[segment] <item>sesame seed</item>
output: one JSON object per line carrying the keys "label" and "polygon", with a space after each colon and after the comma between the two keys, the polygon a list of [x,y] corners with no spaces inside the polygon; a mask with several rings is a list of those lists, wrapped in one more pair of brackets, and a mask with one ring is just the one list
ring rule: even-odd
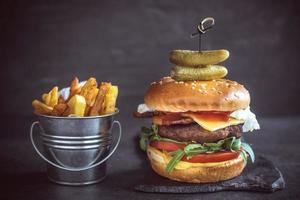
{"label": "sesame seed", "polygon": [[214,88],[211,88],[212,91],[216,91],[216,88],[212,87]]}
{"label": "sesame seed", "polygon": [[222,94],[222,92],[220,91],[218,91],[218,94]]}
{"label": "sesame seed", "polygon": [[180,80],[179,84],[183,84],[185,82],[181,81]]}

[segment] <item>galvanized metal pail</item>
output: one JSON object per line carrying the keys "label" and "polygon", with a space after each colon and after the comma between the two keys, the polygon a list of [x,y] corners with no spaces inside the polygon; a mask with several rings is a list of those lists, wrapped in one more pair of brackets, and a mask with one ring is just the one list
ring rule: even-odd
{"label": "galvanized metal pail", "polygon": [[[119,111],[114,112],[116,113],[100,116],[90,117],[64,117],[48,116],[36,114],[39,119],[31,125],[30,135],[31,143],[38,154],[43,160],[47,162],[47,175],[50,180],[56,183],[68,185],[85,185],[99,182],[105,178],[106,174],[106,161],[116,150],[120,142],[122,132],[120,122],[115,120],[114,117]],[[43,154],[36,145],[34,138],[34,127],[39,124],[39,134],[43,147]],[[117,124],[119,128],[119,132],[117,141],[111,150],[112,138],[112,129],[114,124]]]}

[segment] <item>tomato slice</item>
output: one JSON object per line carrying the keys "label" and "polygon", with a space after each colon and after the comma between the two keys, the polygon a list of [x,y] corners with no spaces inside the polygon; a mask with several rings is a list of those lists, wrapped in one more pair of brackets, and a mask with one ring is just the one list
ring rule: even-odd
{"label": "tomato slice", "polygon": [[[204,163],[217,162],[221,162],[231,160],[237,158],[240,154],[240,152],[238,151],[232,151],[234,152],[228,151],[223,151],[225,152],[208,153],[200,154],[196,155],[189,159],[185,156],[182,158],[182,162],[183,161],[194,163]],[[166,141],[157,141],[155,140],[150,142],[150,146],[160,150],[171,152],[171,151],[175,151],[179,149],[185,149],[183,148],[187,145],[178,143]]]}
{"label": "tomato slice", "polygon": [[159,125],[169,125],[173,122],[179,121],[185,118],[190,118],[189,114],[192,114],[197,116],[197,117],[207,121],[229,121],[230,117],[229,114],[231,113],[227,112],[207,111],[202,111],[200,112],[193,112],[173,113],[169,113],[163,114],[156,116],[153,117],[153,123]]}
{"label": "tomato slice", "polygon": [[156,148],[160,150],[169,151],[175,151],[179,149],[183,149],[186,145],[185,144],[181,144],[173,142],[165,141],[157,141],[155,140],[150,142],[150,146]]}
{"label": "tomato slice", "polygon": [[203,163],[216,162],[220,162],[234,159],[238,157],[240,153],[241,152],[237,152],[225,151],[227,152],[222,152],[210,153],[200,154],[196,155],[189,159],[188,160],[186,156],[184,156],[182,160],[185,161],[193,163]]}
{"label": "tomato slice", "polygon": [[169,113],[167,114],[163,114],[158,116],[154,116],[153,118],[153,122],[154,124],[163,125],[169,124],[173,121],[177,121],[182,119],[181,113]]}

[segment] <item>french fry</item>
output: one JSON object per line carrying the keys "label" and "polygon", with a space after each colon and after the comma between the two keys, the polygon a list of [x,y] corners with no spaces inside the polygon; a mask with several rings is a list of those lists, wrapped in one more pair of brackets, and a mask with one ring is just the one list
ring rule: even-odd
{"label": "french fry", "polygon": [[37,113],[42,114],[48,115],[52,112],[53,108],[37,100],[34,100],[32,103],[32,105]]}
{"label": "french fry", "polygon": [[71,99],[74,95],[79,94],[80,94],[81,90],[81,87],[79,85],[79,81],[77,77],[75,77],[71,83],[70,89],[70,93],[67,101]]}
{"label": "french fry", "polygon": [[49,93],[47,93],[43,94],[42,97],[43,100],[46,105],[53,108],[58,102],[58,87],[56,86],[54,87],[53,88]]}
{"label": "french fry", "polygon": [[[70,86],[70,90],[69,97],[65,100],[62,95],[58,96],[58,87],[56,86],[52,88],[49,92],[42,95],[42,101],[35,100],[31,103],[34,108],[36,113],[47,115],[58,116],[95,116],[103,114],[107,114],[115,112],[116,106],[116,101],[118,94],[118,87],[114,86],[107,82],[102,82],[98,88],[98,83],[94,77],[89,78],[83,86],[80,86],[79,81],[76,76],[72,81]],[[64,91],[61,93],[65,95]]]}
{"label": "french fry", "polygon": [[71,108],[70,107],[66,107],[68,108],[63,112],[62,116],[66,117],[72,114],[71,112]]}
{"label": "french fry", "polygon": [[92,88],[87,94],[85,97],[87,105],[91,107],[93,106],[99,90],[98,88]]}
{"label": "french fry", "polygon": [[49,105],[51,99],[51,95],[47,94],[49,93],[44,93],[42,96],[42,98],[43,102],[47,105]]}
{"label": "french fry", "polygon": [[69,106],[65,103],[57,103],[59,104],[55,105],[51,113],[51,115],[56,116],[62,116],[64,112],[65,112],[68,107]]}
{"label": "french fry", "polygon": [[57,105],[55,105],[51,113],[51,115],[56,116],[63,116],[63,113],[67,110],[68,106],[66,102],[63,97],[64,96],[59,96]]}
{"label": "french fry", "polygon": [[96,99],[93,106],[92,107],[89,114],[91,116],[95,116],[100,115],[103,109],[103,105],[105,98],[105,96],[108,90],[111,85],[110,83],[106,83],[104,82],[100,85],[99,89]]}
{"label": "french fry", "polygon": [[84,116],[88,116],[90,112],[92,107],[91,107],[87,105],[85,109],[85,111]]}
{"label": "french fry", "polygon": [[96,88],[97,88],[97,82],[95,78],[92,77],[88,79],[86,83],[82,86],[81,90],[80,95],[85,96],[83,97],[87,96],[87,95],[91,89]]}
{"label": "french fry", "polygon": [[81,89],[80,95],[84,97],[86,101],[87,106],[92,107],[94,104],[96,97],[98,93],[97,82],[95,78],[92,77],[88,79],[88,80],[85,84]]}
{"label": "french fry", "polygon": [[57,86],[55,87],[50,91],[51,99],[49,105],[50,107],[54,107],[58,102],[58,87]]}
{"label": "french fry", "polygon": [[63,97],[64,96],[59,96],[58,100],[58,104],[62,103],[66,103],[66,102]]}
{"label": "french fry", "polygon": [[71,114],[75,116],[83,117],[85,113],[86,103],[86,101],[84,97],[80,95],[74,95],[68,102],[67,104],[70,109],[70,114]]}
{"label": "french fry", "polygon": [[103,113],[100,114],[107,114],[115,112],[116,100],[117,100],[118,92],[118,87],[116,86],[110,86],[105,97],[104,104],[104,106]]}

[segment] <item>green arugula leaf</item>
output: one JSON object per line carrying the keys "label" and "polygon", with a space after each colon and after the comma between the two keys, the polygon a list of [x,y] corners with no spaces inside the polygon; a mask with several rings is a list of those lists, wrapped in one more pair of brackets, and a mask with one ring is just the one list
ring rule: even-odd
{"label": "green arugula leaf", "polygon": [[188,144],[185,142],[181,142],[167,138],[165,138],[161,137],[161,141],[167,141],[180,144]]}
{"label": "green arugula leaf", "polygon": [[157,134],[153,134],[149,137],[149,141],[151,141],[155,140],[160,141],[161,140],[161,136],[160,136]]}
{"label": "green arugula leaf", "polygon": [[153,131],[151,129],[146,127],[142,127],[141,130],[142,133],[146,133],[149,134]]}
{"label": "green arugula leaf", "polygon": [[228,150],[232,151],[232,146],[236,138],[234,137],[229,137],[231,138],[226,138],[224,144],[225,144],[225,148]]}
{"label": "green arugula leaf", "polygon": [[140,148],[144,151],[146,151],[147,147],[148,144],[150,139],[153,135],[152,127],[151,129],[146,127],[142,127],[141,130],[139,144]]}
{"label": "green arugula leaf", "polygon": [[187,159],[190,159],[194,156],[202,153],[206,153],[209,151],[206,149],[201,149],[203,150],[199,149],[196,149],[192,150],[187,153],[186,152]]}
{"label": "green arugula leaf", "polygon": [[181,142],[167,138],[161,137],[161,136],[157,134],[153,134],[153,136],[152,134],[149,140],[150,141],[154,140],[161,141],[165,141],[172,142],[180,144],[188,144],[185,142]]}
{"label": "green arugula leaf", "polygon": [[157,134],[158,132],[158,125],[154,124],[152,124],[151,129],[154,134]]}
{"label": "green arugula leaf", "polygon": [[184,149],[184,151],[188,159],[192,158],[193,156],[198,154],[207,152],[207,148],[200,144],[191,144],[187,145]]}
{"label": "green arugula leaf", "polygon": [[184,150],[187,154],[188,152],[196,149],[204,149],[204,146],[200,144],[191,144],[187,145],[184,149]]}
{"label": "green arugula leaf", "polygon": [[178,150],[176,150],[174,151],[168,152],[168,154],[172,156],[172,157],[177,154]]}
{"label": "green arugula leaf", "polygon": [[221,140],[216,143],[204,143],[203,146],[210,147],[220,147],[224,144],[225,140]]}
{"label": "green arugula leaf", "polygon": [[185,154],[183,150],[181,149],[176,150],[178,151],[173,152],[173,157],[167,165],[165,170],[169,173],[172,172],[177,163],[182,159]]}
{"label": "green arugula leaf", "polygon": [[144,133],[141,133],[140,136],[139,144],[140,148],[144,151],[146,151],[149,139],[148,136],[149,138],[148,134]]}
{"label": "green arugula leaf", "polygon": [[216,143],[204,143],[203,146],[207,148],[207,152],[213,152],[221,150],[223,147],[222,147],[225,142],[225,140],[221,140]]}
{"label": "green arugula leaf", "polygon": [[241,155],[245,163],[247,163],[247,154],[243,149],[241,152]]}
{"label": "green arugula leaf", "polygon": [[214,152],[219,151],[223,148],[219,146],[212,146],[214,147],[209,147],[207,151],[208,152]]}
{"label": "green arugula leaf", "polygon": [[255,156],[251,146],[248,144],[243,142],[241,145],[243,149],[243,151],[247,152],[249,155],[252,162],[253,164],[255,160]]}
{"label": "green arugula leaf", "polygon": [[220,146],[224,145],[225,141],[225,139],[223,140],[219,140],[217,143],[218,146]]}
{"label": "green arugula leaf", "polygon": [[232,150],[233,150],[237,151],[241,149],[241,143],[242,145],[241,140],[239,137],[238,139],[236,139],[232,142],[231,149]]}

